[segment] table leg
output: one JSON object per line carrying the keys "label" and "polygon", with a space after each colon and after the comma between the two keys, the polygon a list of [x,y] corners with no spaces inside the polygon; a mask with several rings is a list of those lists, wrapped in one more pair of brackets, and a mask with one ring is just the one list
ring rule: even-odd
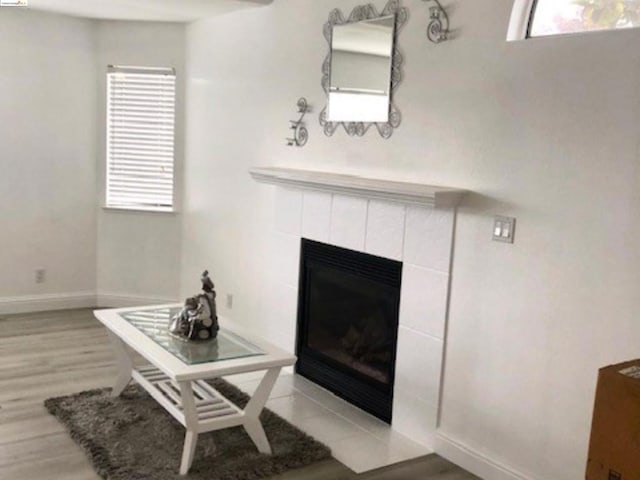
{"label": "table leg", "polygon": [[134,367],[133,361],[129,352],[124,342],[116,335],[110,331],[108,331],[109,336],[113,347],[116,354],[117,378],[112,388],[111,395],[113,397],[119,396],[129,383],[132,377],[131,375]]}
{"label": "table leg", "polygon": [[183,476],[187,474],[192,464],[198,438],[198,420],[196,406],[192,388],[190,380],[185,382],[179,382],[183,410],[185,418],[186,428],[185,440],[179,473]]}
{"label": "table leg", "polygon": [[269,454],[273,453],[259,418],[259,416],[267,401],[280,372],[281,367],[277,367],[268,370],[244,410],[245,418],[243,425],[247,433],[261,453]]}

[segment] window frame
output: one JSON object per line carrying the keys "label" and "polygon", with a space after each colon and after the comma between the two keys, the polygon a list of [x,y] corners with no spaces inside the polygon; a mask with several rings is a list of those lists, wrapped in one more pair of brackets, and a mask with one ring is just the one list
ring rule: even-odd
{"label": "window frame", "polygon": [[535,0],[514,0],[513,6],[508,28],[507,37],[507,41],[516,41],[529,39],[528,35],[529,26],[533,17],[533,7]]}
{"label": "window frame", "polygon": [[[105,169],[103,201],[103,208],[108,210],[151,213],[156,214],[171,214],[176,213],[176,180],[177,146],[178,97],[178,79],[175,67],[155,67],[112,65],[108,65],[105,77],[105,92],[106,96],[105,103]],[[173,77],[173,95],[168,97],[172,99],[172,104],[171,159],[171,173],[170,204],[155,203],[151,201],[125,202],[114,202],[110,195],[110,190],[113,186],[110,181],[113,174],[114,159],[111,150],[113,145],[112,138],[112,124],[113,118],[111,114],[112,104],[112,92],[110,76],[117,73],[156,76],[160,75]],[[155,162],[159,162],[158,158],[154,160]],[[159,100],[162,95],[158,95]],[[160,175],[156,178],[160,180]]]}
{"label": "window frame", "polygon": [[538,7],[539,0],[532,0],[531,3],[527,20],[526,25],[525,35],[525,39],[537,38],[531,35],[531,29],[532,29],[535,16],[537,7]]}

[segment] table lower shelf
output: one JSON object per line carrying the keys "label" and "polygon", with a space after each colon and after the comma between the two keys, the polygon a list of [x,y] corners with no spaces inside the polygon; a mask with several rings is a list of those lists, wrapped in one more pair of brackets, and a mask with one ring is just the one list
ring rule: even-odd
{"label": "table lower shelf", "polygon": [[[216,429],[225,428],[243,424],[244,412],[234,404],[228,400],[214,388],[203,380],[196,381],[188,382],[193,392],[197,416],[197,429],[200,433]],[[132,377],[182,425],[187,426],[187,420],[185,416],[182,401],[181,386],[152,364],[137,367],[133,370]]]}

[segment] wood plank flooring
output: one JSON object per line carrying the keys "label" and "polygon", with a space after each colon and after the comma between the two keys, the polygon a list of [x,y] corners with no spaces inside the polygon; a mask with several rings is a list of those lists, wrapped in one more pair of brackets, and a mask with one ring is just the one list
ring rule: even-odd
{"label": "wood plank flooring", "polygon": [[[0,480],[99,480],[83,452],[71,439],[61,424],[46,412],[43,406],[44,399],[88,389],[110,386],[115,374],[113,358],[106,332],[88,309],[0,316]],[[477,478],[437,456],[433,455],[360,475],[355,474],[335,460],[330,460],[272,478],[272,480],[406,480],[412,479],[439,480],[478,480]]]}

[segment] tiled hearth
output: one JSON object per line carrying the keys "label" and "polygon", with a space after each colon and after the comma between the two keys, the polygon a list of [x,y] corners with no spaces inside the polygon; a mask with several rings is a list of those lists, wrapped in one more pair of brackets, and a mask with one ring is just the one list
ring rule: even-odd
{"label": "tiled hearth", "polygon": [[261,333],[274,343],[293,351],[295,347],[296,315],[300,239],[305,238],[404,262],[403,269],[392,422],[390,426],[359,410],[301,377],[289,375],[281,379],[275,393],[283,395],[271,399],[268,406],[332,447],[335,457],[356,471],[364,471],[431,453],[437,424],[448,299],[452,244],[456,207],[421,205],[411,202],[381,200],[374,195],[370,198],[360,192],[356,195],[278,186],[275,199],[275,223],[271,237],[271,254],[275,271],[273,303],[266,306],[265,318],[269,325]]}
{"label": "tiled hearth", "polygon": [[[335,458],[357,473],[360,473],[429,454],[431,450],[394,431],[385,423],[367,414],[300,376],[288,373],[280,376],[266,406],[299,428],[330,447]],[[244,391],[251,394],[260,382],[255,373],[231,377],[225,377]]]}

